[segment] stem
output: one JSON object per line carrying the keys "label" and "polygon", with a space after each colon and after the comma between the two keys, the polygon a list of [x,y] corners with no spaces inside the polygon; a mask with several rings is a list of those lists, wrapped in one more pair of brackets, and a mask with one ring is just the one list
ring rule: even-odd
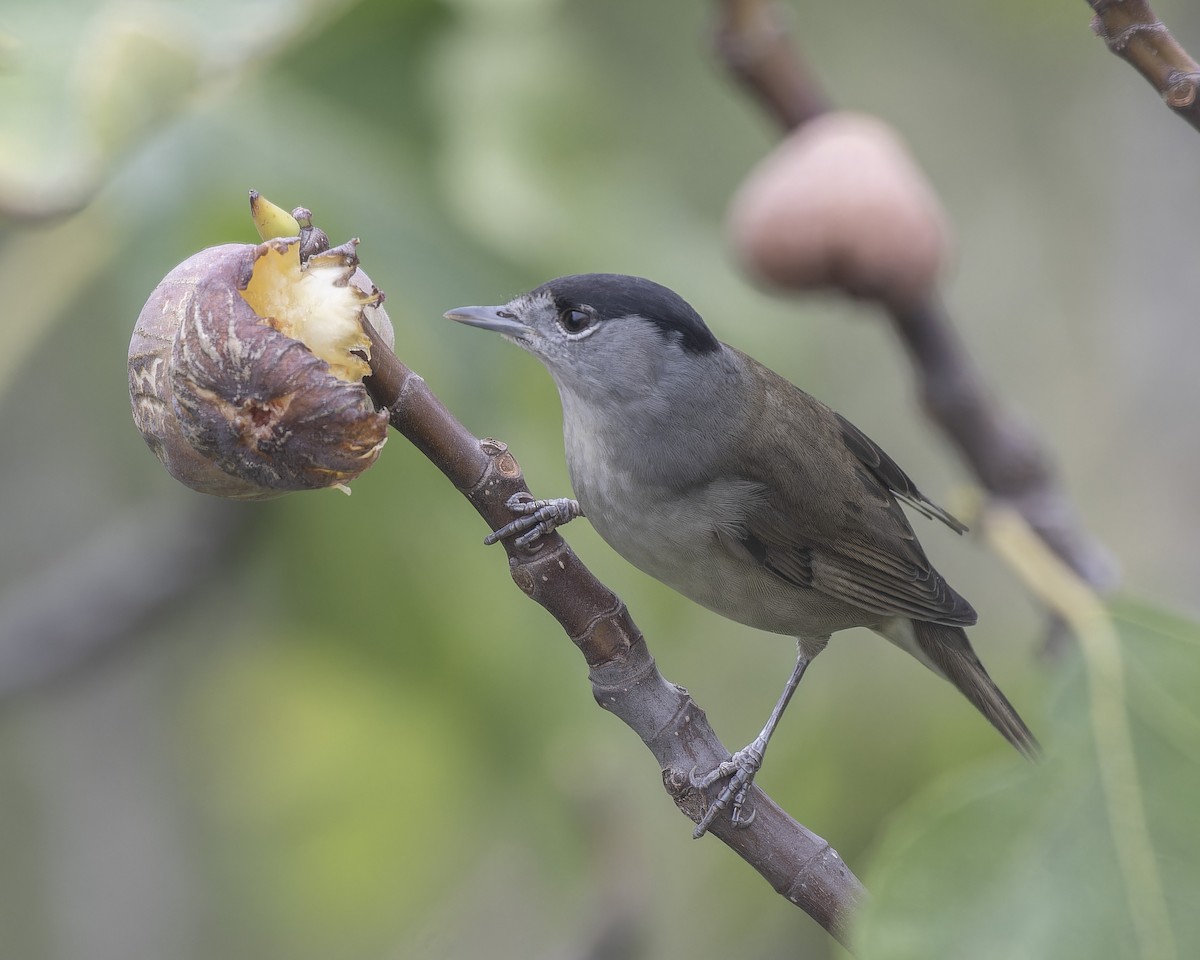
{"label": "stem", "polygon": [[1053,555],[1014,510],[991,506],[985,513],[984,529],[994,548],[1009,564],[1028,588],[1070,625],[1082,648],[1088,685],[1091,723],[1107,816],[1141,957],[1147,960],[1172,960],[1178,955],[1142,796],[1128,712],[1120,637],[1101,599],[1085,582]]}

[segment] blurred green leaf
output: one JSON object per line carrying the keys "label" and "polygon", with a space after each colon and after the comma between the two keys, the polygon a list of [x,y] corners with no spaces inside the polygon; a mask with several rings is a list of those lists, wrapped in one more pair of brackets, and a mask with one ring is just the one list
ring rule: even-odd
{"label": "blurred green leaf", "polygon": [[17,0],[4,6],[0,34],[0,211],[33,218],[58,215],[84,205],[102,183],[118,156],[162,122],[177,117],[197,93],[220,82],[229,82],[241,69],[276,55],[295,39],[351,2],[256,0],[249,2],[142,2],[135,7],[113,0],[101,4],[62,0],[49,3]]}
{"label": "blurred green leaf", "polygon": [[[1196,829],[1200,797],[1200,723],[1195,710],[1195,691],[1200,684],[1200,627],[1143,607],[1124,606],[1115,615],[1125,667],[1129,717],[1153,860],[1168,902],[1139,907],[1139,899],[1155,886],[1129,874],[1129,857],[1122,859],[1114,836],[1127,843],[1138,836],[1141,824],[1113,821],[1105,795],[1101,763],[1083,669],[1074,670],[1061,691],[1046,738],[1047,757],[1034,767],[1006,761],[964,772],[930,790],[898,814],[876,852],[867,880],[874,899],[862,918],[857,938],[863,960],[942,957],[1001,958],[1161,958],[1190,955],[1200,941],[1200,880],[1193,866],[1200,858],[1200,830]],[[1170,930],[1152,925],[1157,916],[1169,917]]]}

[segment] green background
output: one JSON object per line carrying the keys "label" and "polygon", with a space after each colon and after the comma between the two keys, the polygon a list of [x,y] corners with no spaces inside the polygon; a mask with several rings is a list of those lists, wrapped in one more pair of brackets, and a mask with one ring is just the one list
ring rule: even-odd
{"label": "green background", "polygon": [[[885,447],[932,497],[954,508],[970,479],[917,409],[904,356],[874,308],[828,296],[782,301],[755,289],[734,265],[722,227],[728,198],[778,133],[721,72],[708,43],[715,3],[557,0],[106,3],[7,0],[0,15],[0,934],[5,958],[622,958],[838,956],[827,935],[713,839],[694,844],[637,738],[592,703],[583,662],[552,621],[511,586],[502,555],[481,546],[484,524],[421,456],[397,436],[348,497],[324,491],[256,505],[210,503],[171,481],[130,424],[123,355],[141,303],[168,269],[205,245],[254,238],[245,192],[311,208],[334,242],[358,235],[364,267],[386,294],[400,355],[474,432],[507,440],[538,495],[566,495],[557,394],[537,362],[495,338],[441,320],[450,306],[500,302],[557,274],[598,270],[645,274],[680,291],[717,332],[842,411]],[[1090,33],[1085,3],[864,2],[788,5],[795,34],[837,104],[880,115],[900,130],[941,195],[958,240],[944,290],[949,309],[996,392],[1045,437],[1089,526],[1121,559],[1126,590],[1153,605],[1121,608],[1138,763],[1180,957],[1196,948],[1200,725],[1195,712],[1197,629],[1152,608],[1199,614],[1197,321],[1198,137]],[[759,784],[840,852],[877,895],[862,944],[868,957],[1139,956],[1096,777],[1078,654],[1039,659],[1046,616],[981,539],[915,521],[932,558],[981,613],[972,637],[988,667],[1049,747],[1047,764],[1030,771],[948,686],[873,635],[844,634],[819,659],[776,739]],[[729,746],[756,733],[792,662],[792,644],[719,620],[636,572],[579,521],[567,537],[588,565],[627,601],[666,677],[689,687]],[[56,650],[28,626],[42,610],[80,608],[82,618],[120,617],[120,589],[81,604],[94,571],[140,580],[138,558],[195,511],[229,536],[218,562],[168,608],[93,651]],[[1179,0],[1156,7],[1184,44],[1200,49],[1200,12]]]}

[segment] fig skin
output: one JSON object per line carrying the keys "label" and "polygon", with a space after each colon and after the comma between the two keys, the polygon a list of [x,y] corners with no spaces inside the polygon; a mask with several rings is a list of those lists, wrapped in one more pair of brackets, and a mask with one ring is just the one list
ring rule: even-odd
{"label": "fig skin", "polygon": [[[323,488],[349,482],[374,462],[387,436],[387,412],[377,411],[362,382],[338,379],[303,343],[279,333],[242,298],[257,260],[273,245],[297,243],[295,238],[260,244],[227,244],[202,250],[174,268],[152,292],[135,325],[129,352],[129,384],[134,421],[152,450],[176,479],[199,492],[236,499],[266,499],[296,490]],[[342,284],[350,283],[375,321],[383,310],[366,306],[365,275],[349,280],[358,266],[351,247]]]}
{"label": "fig skin", "polygon": [[751,171],[731,202],[728,223],[733,249],[749,273],[765,285],[794,292],[834,287],[856,297],[873,298],[903,310],[920,304],[934,293],[950,242],[941,205],[899,136],[885,123],[868,115],[833,111],[813,119],[793,132]]}

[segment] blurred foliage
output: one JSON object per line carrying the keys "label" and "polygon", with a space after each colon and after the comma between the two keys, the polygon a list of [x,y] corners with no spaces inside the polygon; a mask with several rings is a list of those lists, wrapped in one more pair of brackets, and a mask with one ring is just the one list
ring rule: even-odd
{"label": "blurred foliage", "polygon": [[[1194,692],[1200,682],[1200,626],[1129,605],[1118,612],[1118,623],[1128,678],[1128,712],[1134,737],[1140,787],[1153,850],[1145,851],[1159,877],[1140,874],[1137,856],[1121,856],[1117,846],[1140,843],[1142,825],[1111,802],[1100,767],[1111,762],[1088,719],[1092,707],[1081,671],[1069,670],[1055,694],[1046,720],[1054,735],[1044,762],[1036,766],[988,765],[958,770],[918,796],[894,818],[872,858],[867,883],[874,897],[858,928],[858,944],[864,960],[943,956],[1055,958],[1190,956],[1200,941],[1200,918],[1193,907],[1200,896],[1200,836],[1195,829],[1200,790],[1200,720],[1195,711]],[[1105,703],[1102,709],[1121,710],[1122,704]]]}
{"label": "blurred foliage", "polygon": [[[714,65],[705,45],[711,4],[625,0],[363,0],[357,3],[6,1],[0,21],[0,532],[3,597],[18,596],[125,508],[195,503],[153,460],[130,423],[122,354],[145,295],[173,265],[202,246],[253,237],[245,191],[308,207],[335,241],[359,235],[364,266],[387,293],[400,353],[472,430],[509,440],[536,492],[566,491],[555,390],[532,358],[439,318],[455,304],[498,302],[555,274],[588,270],[634,271],[676,287],[728,338],[839,408],[881,442],[939,500],[963,476],[909,402],[905,363],[863,306],[828,299],[782,304],[748,288],[729,261],[720,230],[726,198],[776,134]],[[824,933],[715,842],[692,844],[644,749],[591,702],[583,664],[549,619],[513,589],[501,555],[481,548],[482,523],[418,454],[395,437],[349,499],[333,492],[225,508],[242,533],[185,598],[54,682],[9,698],[0,719],[0,912],[5,955],[22,958],[639,957],[839,955]],[[1124,560],[1130,589],[1197,613],[1195,358],[1200,277],[1168,254],[1191,249],[1197,140],[1087,30],[1087,8],[869,0],[854,9],[794,4],[798,36],[838,102],[884,115],[904,132],[941,192],[962,239],[946,296],[1000,395],[1014,396],[1051,439],[1084,512]],[[979,541],[922,530],[930,553],[983,615],[973,635],[988,666],[1052,751],[1044,770],[1028,771],[944,683],[875,637],[846,636],[825,652],[775,742],[760,783],[878,886],[870,949],[908,951],[918,935],[984,950],[1053,941],[1051,929],[994,919],[1018,904],[1038,925],[1114,900],[1077,896],[1044,860],[1026,892],[1010,888],[1019,857],[1048,842],[1070,872],[1108,867],[1108,825],[1096,814],[1075,666],[1037,668],[1041,614]],[[629,569],[582,523],[568,531],[577,551],[629,604],[666,675],[690,688],[731,747],[756,733],[792,662],[791,644],[716,619]],[[1198,786],[1189,646],[1141,614],[1126,627],[1139,756],[1169,895],[1189,903],[1197,869],[1181,804]],[[1200,14],[1183,3],[1155,5],[1181,38],[1200,37]],[[979,815],[1010,824],[1023,845],[991,850],[1008,832],[977,824]],[[920,897],[968,896],[981,898],[949,915]],[[1182,955],[1194,933],[1171,900]],[[22,636],[0,635],[19,656]]]}
{"label": "blurred foliage", "polygon": [[34,217],[69,212],[87,203],[122,156],[159,126],[175,118],[206,90],[234,79],[239,72],[271,56],[336,12],[340,5],[256,0],[249,2],[169,2],[146,0],[138,4],[60,0],[51,4],[12,0],[4,10],[0,70],[7,108],[0,117],[0,201],[9,213]]}

